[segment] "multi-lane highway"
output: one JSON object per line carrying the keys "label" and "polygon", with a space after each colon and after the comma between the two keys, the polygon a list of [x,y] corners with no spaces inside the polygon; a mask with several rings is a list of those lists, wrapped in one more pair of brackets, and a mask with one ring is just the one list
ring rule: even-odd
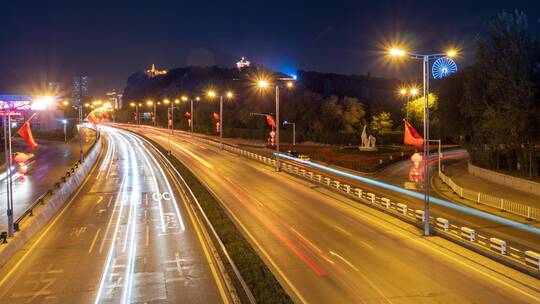
{"label": "multi-lane highway", "polygon": [[199,226],[195,224],[193,211],[188,208],[188,201],[173,175],[162,162],[162,158],[136,136],[125,131],[104,127],[103,132],[108,143],[106,152],[102,153],[99,163],[89,175],[77,192],[56,217],[0,270],[0,303],[227,303],[231,301],[226,284]]}
{"label": "multi-lane highway", "polygon": [[[537,280],[500,265],[492,266],[493,262],[438,238],[427,239],[420,237],[418,231],[384,214],[357,204],[335,193],[281,173],[276,173],[269,167],[184,137],[173,137],[171,144],[173,154],[186,164],[219,199],[278,278],[296,301],[310,303],[538,303],[540,284]],[[168,148],[167,134],[155,130],[133,128]],[[452,247],[452,251],[441,247]]]}

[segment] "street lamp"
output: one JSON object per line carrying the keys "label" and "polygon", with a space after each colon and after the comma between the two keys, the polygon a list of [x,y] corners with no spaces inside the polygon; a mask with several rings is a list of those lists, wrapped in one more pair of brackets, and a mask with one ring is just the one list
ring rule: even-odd
{"label": "street lamp", "polygon": [[[200,97],[196,96],[198,97],[192,98],[194,97],[188,98],[187,96],[182,96],[181,99],[182,101],[186,101],[189,99],[190,101],[190,118],[188,119],[191,119],[190,130],[192,134],[194,131],[194,112],[193,114],[194,108],[194,99],[197,101],[201,100],[200,99]],[[215,95],[214,96],[215,98]]]}
{"label": "street lamp", "polygon": [[[219,119],[220,141],[220,149],[223,149],[223,103],[224,95],[220,93],[220,115]],[[217,96],[216,92],[212,90],[211,90],[206,93],[209,98],[213,98]],[[229,91],[225,93],[225,95],[228,99],[232,99],[233,97],[233,92]]]}
{"label": "street lamp", "polygon": [[408,106],[411,99],[412,98],[414,98],[418,93],[418,89],[415,87],[411,87],[410,89],[404,88],[403,87],[399,90],[399,94],[403,97],[405,98],[406,104],[405,108],[406,112],[406,119],[408,122],[409,116],[409,111]]}
{"label": "street lamp", "polygon": [[139,111],[139,107],[142,106],[142,103],[131,102],[130,105],[130,106],[135,107],[136,113],[136,117],[135,121],[137,125],[140,125],[140,118]]}
{"label": "street lamp", "polygon": [[430,204],[429,191],[430,193],[429,172],[429,126],[429,62],[442,57],[454,57],[457,55],[457,51],[452,49],[447,51],[446,53],[424,54],[410,53],[402,49],[396,48],[389,49],[389,55],[393,57],[403,57],[407,56],[412,59],[422,60],[423,64],[423,83],[424,105],[424,149],[424,235],[426,236],[430,235],[429,216]]}
{"label": "street lamp", "polygon": [[[8,226],[8,237],[13,237],[14,233],[13,203],[13,190],[12,183],[13,185],[12,172],[12,154],[11,131],[11,125],[12,127],[11,119],[12,111],[28,105],[14,106],[12,101],[0,101],[1,108],[4,116],[4,136],[6,171],[6,195]],[[30,105],[30,109],[38,111],[47,109],[49,105],[55,101],[55,98],[48,96],[42,96],[44,97],[39,97],[33,100]]]}
{"label": "street lamp", "polygon": [[[279,149],[280,137],[279,133],[280,127],[279,113],[280,115],[279,107],[280,103],[279,96],[280,98],[279,89],[279,84],[276,83],[275,88],[275,94],[276,116],[276,165],[275,169],[278,173],[280,170],[279,155],[280,150]],[[270,85],[269,81],[265,79],[258,79],[256,82],[258,87],[263,90],[269,87]],[[280,78],[277,80],[283,80],[288,81],[286,85],[289,89],[293,87],[293,82],[294,78]]]}
{"label": "street lamp", "polygon": [[151,100],[149,100],[145,103],[149,106],[153,106],[153,117],[152,115],[153,126],[156,126],[156,103]]}
{"label": "street lamp", "polygon": [[293,148],[295,147],[296,139],[295,139],[296,137],[295,124],[294,122],[290,122],[286,120],[283,123],[284,127],[286,125],[292,125],[293,127]]}

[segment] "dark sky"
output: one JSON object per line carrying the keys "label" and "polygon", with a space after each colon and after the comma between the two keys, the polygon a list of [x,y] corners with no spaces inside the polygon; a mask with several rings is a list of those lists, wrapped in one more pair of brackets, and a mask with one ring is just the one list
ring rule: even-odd
{"label": "dark sky", "polygon": [[202,0],[188,1],[69,1],[3,1],[1,8],[0,29],[0,93],[28,93],[47,81],[69,80],[76,73],[92,76],[96,95],[111,87],[122,90],[129,74],[155,63],[159,67],[170,68],[188,65],[209,65],[232,66],[240,56],[246,56],[250,60],[284,70],[302,69],[329,72],[364,74],[368,72],[376,76],[410,77],[410,71],[419,72],[420,64],[391,65],[383,60],[382,47],[387,42],[398,40],[406,42],[417,51],[440,51],[453,43],[462,49],[462,63],[470,62],[474,50],[472,40],[475,35],[482,32],[485,24],[501,10],[521,9],[528,14],[530,27],[537,28],[540,15],[540,1],[383,1],[343,1],[335,0],[317,1],[206,1]]}

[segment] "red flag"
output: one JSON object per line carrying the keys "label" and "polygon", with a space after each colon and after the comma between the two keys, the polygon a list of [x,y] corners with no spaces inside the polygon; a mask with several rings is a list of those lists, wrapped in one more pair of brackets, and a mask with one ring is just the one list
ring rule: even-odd
{"label": "red flag", "polygon": [[266,118],[268,125],[274,128],[276,128],[276,124],[272,116],[270,115],[266,115]]}
{"label": "red flag", "polygon": [[23,125],[19,130],[17,133],[19,134],[30,147],[31,149],[35,149],[37,146],[37,144],[33,136],[32,131],[29,124],[29,121],[28,121],[23,124]]}
{"label": "red flag", "polygon": [[190,112],[187,112],[187,110],[184,114],[185,117],[187,118],[191,117],[191,116]]}
{"label": "red flag", "polygon": [[95,124],[97,123],[97,120],[95,115],[92,111],[90,114],[88,114],[87,118],[90,123]]}
{"label": "red flag", "polygon": [[423,147],[424,141],[424,140],[420,134],[406,121],[404,121],[405,125],[404,136],[404,144],[407,145],[411,145],[417,147]]}
{"label": "red flag", "polygon": [[212,116],[214,120],[219,121],[220,119],[220,115],[214,112]]}

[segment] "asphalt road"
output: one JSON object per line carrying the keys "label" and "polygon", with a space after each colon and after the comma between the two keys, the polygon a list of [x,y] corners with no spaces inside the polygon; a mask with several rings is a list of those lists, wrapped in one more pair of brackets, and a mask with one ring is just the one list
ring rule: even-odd
{"label": "asphalt road", "polygon": [[89,175],[83,186],[56,218],[11,259],[9,263],[0,271],[0,303],[214,303],[229,302],[220,274],[197,227],[193,225],[192,211],[188,209],[186,199],[178,189],[156,153],[130,133],[103,127],[103,133],[107,135],[109,145],[101,157],[101,162]]}
{"label": "asphalt road", "polygon": [[[13,151],[16,152],[28,152],[37,154],[35,160],[29,167],[29,171],[24,178],[15,178],[13,181],[13,194],[14,218],[16,219],[27,210],[28,207],[40,196],[53,186],[65,173],[70,168],[79,160],[80,152],[80,147],[78,139],[67,143],[59,142],[36,140],[44,146],[40,152],[33,152],[25,148],[26,145],[15,145]],[[6,205],[3,199],[0,205],[0,231],[6,231],[7,229]],[[88,135],[84,144],[85,151],[89,148],[95,137],[94,132],[85,129]],[[6,194],[6,187],[4,178],[0,178],[0,197],[4,198]]]}
{"label": "asphalt road", "polygon": [[[480,257],[473,254],[478,261],[463,258],[460,254],[471,255],[468,251],[458,248],[459,253],[443,249],[434,243],[442,240],[435,237],[431,240],[419,237],[419,231],[372,209],[359,205],[340,195],[281,173],[275,173],[271,168],[236,155],[181,137],[172,140],[171,148],[174,154],[193,170],[196,175],[216,194],[280,281],[297,302],[314,303],[539,303],[540,284],[538,280],[526,283],[537,291],[508,278],[522,275],[501,265],[504,276],[496,273],[483,266]],[[147,129],[138,130],[168,148],[167,135]]]}

